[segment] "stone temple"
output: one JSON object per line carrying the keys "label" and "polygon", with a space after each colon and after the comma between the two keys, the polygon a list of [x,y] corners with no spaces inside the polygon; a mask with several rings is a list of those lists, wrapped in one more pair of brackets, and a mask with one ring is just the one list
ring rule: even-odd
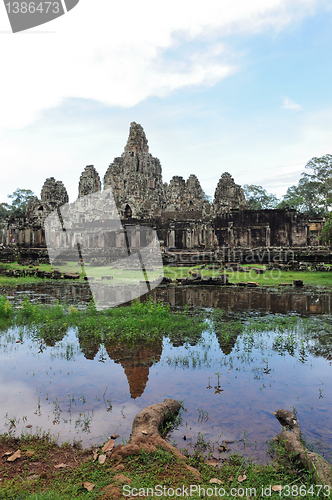
{"label": "stone temple", "polygon": [[[323,220],[310,218],[293,210],[250,210],[247,205],[243,190],[228,172],[223,172],[215,189],[213,203],[209,201],[195,175],[190,175],[187,180],[180,176],[174,176],[169,183],[163,182],[161,162],[149,153],[148,141],[141,125],[131,122],[129,136],[122,155],[114,159],[107,169],[103,179],[103,190],[101,180],[93,165],[86,166],[79,179],[78,190],[78,198],[111,188],[121,220],[126,227],[131,227],[132,234],[139,231],[139,226],[148,225],[156,229],[166,261],[167,256],[178,251],[195,252],[219,252],[231,249],[240,249],[244,252],[254,249],[263,248],[273,251],[290,248],[297,251],[300,256],[308,253],[308,248],[314,248],[314,253],[321,250],[319,236]],[[25,217],[4,219],[0,224],[0,260],[10,260],[16,258],[18,253],[23,257],[32,258],[47,258],[43,221],[54,210],[68,202],[68,194],[62,182],[50,176],[42,187],[40,199],[33,197],[28,202]],[[91,237],[91,248],[95,245]],[[138,238],[132,240],[139,242]]]}

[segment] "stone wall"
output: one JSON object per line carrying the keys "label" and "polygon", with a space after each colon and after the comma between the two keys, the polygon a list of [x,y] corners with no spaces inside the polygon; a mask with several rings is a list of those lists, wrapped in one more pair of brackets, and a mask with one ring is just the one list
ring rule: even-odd
{"label": "stone wall", "polygon": [[170,185],[165,184],[166,206],[163,212],[193,212],[202,211],[206,204],[210,204],[204,200],[204,194],[198,179],[195,175],[191,174],[186,182],[181,176],[173,176],[169,184]]}
{"label": "stone wall", "polygon": [[46,179],[41,191],[41,198],[39,201],[38,197],[34,196],[29,199],[26,210],[26,214],[28,218],[33,219],[40,219],[42,222],[47,216],[47,215],[57,208],[66,203],[68,203],[69,199],[67,191],[65,187],[61,181],[56,181],[54,177],[51,177]]}
{"label": "stone wall", "polygon": [[235,184],[234,180],[231,175],[227,172],[222,174],[215,191],[213,205],[214,215],[217,216],[225,212],[235,209],[247,209],[247,203],[244,194],[244,192],[240,185]]}
{"label": "stone wall", "polygon": [[160,215],[162,210],[165,206],[165,195],[160,161],[149,153],[148,143],[143,128],[138,124],[131,122],[129,137],[123,154],[112,162],[106,172],[104,178],[104,189],[112,188],[116,203],[120,213],[123,218],[129,218],[134,217],[139,218],[153,214],[155,216]]}

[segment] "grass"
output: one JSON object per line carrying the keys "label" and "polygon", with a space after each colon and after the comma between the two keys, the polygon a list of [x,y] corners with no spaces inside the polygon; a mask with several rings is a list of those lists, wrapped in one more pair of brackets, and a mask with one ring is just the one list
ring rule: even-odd
{"label": "grass", "polygon": [[[313,286],[332,287],[332,272],[303,271],[267,270],[265,274],[256,274],[252,268],[254,267],[266,268],[262,265],[258,264],[256,265],[242,265],[250,271],[246,272],[227,270],[224,272],[229,275],[229,283],[234,284],[241,282],[254,281],[262,286],[278,286],[279,283],[285,283],[292,284],[294,279],[303,279],[305,286]],[[81,268],[75,263],[68,263],[64,266],[61,266],[61,272],[73,272],[81,274],[79,281],[83,281],[84,275],[93,276],[96,280],[101,280],[102,276],[107,275],[113,276],[112,281],[102,280],[103,284],[117,285],[144,280],[141,270],[125,270],[113,268],[110,266],[103,266],[99,267],[89,266],[85,266],[85,274],[81,272]],[[216,266],[211,269],[205,268],[201,270],[201,266],[185,267],[174,267],[164,266],[164,276],[170,277],[174,280],[178,278],[185,278],[189,277],[191,272],[199,272],[203,277],[216,276],[220,275],[220,266]],[[44,281],[55,282],[44,278],[30,277],[19,277],[15,278],[11,277],[0,276],[0,286],[15,286],[21,284],[30,284],[39,283]],[[0,263],[0,268],[19,270],[29,269],[29,266],[23,266],[15,262],[13,263]],[[54,269],[48,264],[41,264],[37,267],[43,271],[51,271]],[[149,279],[156,279],[160,274],[159,270],[149,273]]]}
{"label": "grass", "polygon": [[[91,266],[86,264],[83,271],[81,267],[75,262],[67,262],[63,264],[52,267],[50,264],[39,264],[32,267],[28,265],[22,265],[17,262],[11,263],[0,263],[0,269],[12,270],[17,271],[36,269],[43,271],[51,272],[55,269],[58,269],[62,274],[67,273],[73,273],[81,275],[79,279],[81,282],[85,276],[90,276],[97,280],[101,280],[103,284],[114,286],[115,285],[137,283],[140,281],[145,279],[141,269],[132,269],[130,270],[114,268],[113,266]],[[12,277],[0,276],[0,285],[5,285],[12,284],[14,279],[14,284],[41,282],[39,280],[46,280],[46,278],[31,277]],[[151,282],[152,281],[160,277],[161,273],[159,269],[154,270],[148,270],[148,277]],[[112,276],[112,280],[103,279],[103,276]]]}
{"label": "grass", "polygon": [[[290,498],[325,498],[329,497],[323,488],[318,496],[319,487],[310,472],[299,468],[294,460],[288,456],[280,445],[274,445],[275,462],[263,466],[255,464],[236,454],[227,458],[220,467],[215,467],[197,453],[183,461],[161,448],[150,454],[144,452],[118,460],[107,458],[105,464],[93,461],[93,450],[81,450],[77,445],[71,446],[68,442],[61,447],[48,435],[31,436],[23,435],[17,439],[10,436],[1,436],[0,441],[0,449],[12,451],[21,450],[21,458],[9,463],[4,459],[0,459],[0,499],[9,500],[48,500],[119,499],[125,496],[129,497],[144,496],[150,498],[156,497],[164,499],[174,496],[174,490],[179,488],[179,492],[188,491],[189,498],[198,499],[203,497],[203,490],[209,491],[212,498],[228,497],[261,498],[279,498],[283,496]],[[85,481],[94,485],[89,493],[83,485]],[[281,494],[271,488],[281,484],[284,488]],[[216,487],[222,495],[213,496]],[[56,466],[64,462],[65,467],[56,469]],[[152,496],[152,491],[162,493]],[[121,483],[120,473],[124,476]],[[102,453],[100,447],[96,453]],[[290,495],[283,495],[289,490]],[[210,483],[211,479],[218,482]],[[302,493],[310,491],[307,495]]]}
{"label": "grass", "polygon": [[80,311],[71,305],[68,309],[58,303],[54,306],[42,306],[37,303],[32,303],[26,296],[20,308],[14,308],[4,294],[0,299],[0,329],[4,330],[11,326],[24,326],[34,340],[42,339],[46,342],[55,342],[62,339],[70,327],[76,327],[79,332],[81,345],[88,344],[92,342],[101,342],[120,341],[137,344],[141,342],[150,343],[160,342],[165,337],[174,340],[199,339],[205,326],[204,318],[198,314],[191,315],[187,312],[171,312],[169,305],[161,302],[153,302],[151,299],[145,302],[134,301],[130,306],[114,308],[103,311],[97,311],[93,300],[84,311]]}
{"label": "grass", "polygon": [[[229,275],[229,283],[234,284],[241,282],[255,281],[257,283],[263,286],[278,286],[278,283],[287,283],[292,284],[294,279],[302,279],[305,286],[317,286],[332,287],[332,272],[291,271],[279,270],[267,270],[265,274],[256,274],[252,267],[261,268],[265,268],[265,266],[259,265],[252,266],[246,265],[241,266],[247,268],[250,272],[242,272],[229,270],[223,271]],[[198,272],[204,277],[216,276],[220,275],[220,267],[215,265],[214,269],[201,268],[201,266],[194,266],[192,267],[164,267],[164,275],[173,279],[189,277],[191,272]]]}

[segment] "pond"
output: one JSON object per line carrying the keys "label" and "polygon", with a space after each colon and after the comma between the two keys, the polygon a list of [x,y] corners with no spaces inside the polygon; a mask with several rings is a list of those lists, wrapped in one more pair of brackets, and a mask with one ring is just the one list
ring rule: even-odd
{"label": "pond", "polygon": [[[187,303],[195,309],[202,308],[206,313],[206,328],[199,339],[188,343],[171,342],[167,337],[152,346],[132,346],[115,342],[95,344],[83,342],[78,327],[70,327],[56,339],[40,341],[29,328],[12,327],[0,332],[0,399],[1,403],[0,432],[35,432],[39,429],[59,434],[59,442],[76,439],[82,440],[84,446],[101,443],[114,433],[120,434],[117,444],[129,438],[133,419],[138,411],[167,397],[183,401],[184,409],[179,426],[168,436],[170,442],[191,453],[196,450],[219,457],[218,446],[225,441],[231,451],[239,451],[260,462],[268,461],[268,442],[282,429],[272,412],[279,408],[296,409],[301,429],[308,444],[327,458],[332,447],[331,399],[332,393],[332,322],[330,314],[331,293],[326,292],[286,293],[278,291],[226,289],[170,288],[160,287],[152,295],[171,303],[174,308],[180,308]],[[67,286],[47,290],[34,287],[7,293],[17,305],[28,291],[30,298],[43,302],[53,302],[57,299],[82,306],[90,299],[88,290],[75,284],[75,298]]]}
{"label": "pond", "polygon": [[[167,302],[173,307],[183,307],[187,305],[197,308],[219,308],[238,312],[252,310],[256,311],[287,314],[292,311],[301,315],[320,314],[332,314],[332,292],[324,288],[314,287],[299,290],[291,287],[284,288],[267,288],[263,287],[253,288],[243,288],[235,286],[230,287],[198,286],[159,286],[146,296],[142,296],[140,300],[145,300],[150,294],[154,300],[161,300]],[[43,304],[54,304],[58,301],[63,304],[72,304],[79,307],[83,307],[92,300],[92,295],[88,284],[73,282],[54,282],[50,283],[41,283],[33,285],[18,285],[15,290],[11,287],[0,289],[0,294],[7,294],[11,301],[18,306],[26,295],[33,301]]]}

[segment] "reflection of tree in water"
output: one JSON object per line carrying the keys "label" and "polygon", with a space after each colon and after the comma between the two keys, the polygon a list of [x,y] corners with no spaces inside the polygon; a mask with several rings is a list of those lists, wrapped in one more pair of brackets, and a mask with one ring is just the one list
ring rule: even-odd
{"label": "reflection of tree in water", "polygon": [[185,345],[189,345],[193,347],[197,345],[200,339],[185,339],[187,340],[179,339],[175,339],[171,337],[170,339],[170,343],[174,346],[172,347],[181,347]]}
{"label": "reflection of tree in water", "polygon": [[272,349],[282,355],[285,355],[287,352],[289,355],[294,357],[297,350],[300,346],[300,341],[292,334],[288,335],[279,335],[275,338],[273,342]]}
{"label": "reflection of tree in water", "polygon": [[285,324],[280,323],[279,325],[272,323],[278,321],[278,316],[274,321],[273,317],[266,320],[264,331],[261,326],[265,323],[257,324],[257,330],[248,334],[246,332],[243,338],[243,342],[249,344],[249,338],[252,342],[251,349],[260,347],[262,337],[268,333],[275,332],[272,344],[272,350],[282,356],[289,355],[293,357],[302,363],[307,362],[308,356],[311,355],[324,358],[330,362],[332,359],[332,325],[319,318],[312,319],[294,318],[285,316],[279,317],[279,321],[283,320]]}
{"label": "reflection of tree in water", "polygon": [[332,361],[332,339],[331,332],[328,339],[326,335],[322,335],[319,339],[319,343],[318,341],[314,346],[309,346],[309,351],[312,355],[324,357],[327,361]]}
{"label": "reflection of tree in water", "polygon": [[213,312],[211,319],[211,325],[212,329],[216,336],[218,340],[219,345],[222,352],[227,355],[231,353],[236,343],[238,336],[243,333],[244,325],[239,321],[230,319],[225,316],[224,312],[220,310],[217,310]]}
{"label": "reflection of tree in water", "polygon": [[86,359],[93,360],[98,352],[100,347],[100,343],[96,341],[96,336],[94,335],[89,336],[84,332],[80,331],[79,326],[77,329],[77,335],[80,347],[80,348]]}
{"label": "reflection of tree in water", "polygon": [[39,327],[39,334],[40,336],[48,347],[53,347],[64,338],[67,333],[68,327],[64,324],[57,324],[53,325],[49,323],[45,323]]}
{"label": "reflection of tree in water", "polygon": [[159,361],[162,353],[162,344],[160,341],[157,345],[141,346],[134,346],[126,344],[119,344],[113,343],[105,344],[106,350],[110,358],[123,367],[129,384],[131,397],[134,399],[141,396],[145,389],[149,376],[149,368]]}

